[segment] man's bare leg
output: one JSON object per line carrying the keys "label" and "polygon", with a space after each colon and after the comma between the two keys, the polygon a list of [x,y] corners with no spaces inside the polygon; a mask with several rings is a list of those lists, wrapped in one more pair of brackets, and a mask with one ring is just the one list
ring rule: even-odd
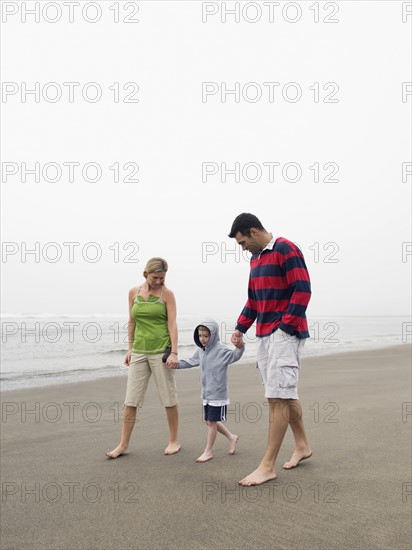
{"label": "man's bare leg", "polygon": [[269,406],[269,424],[268,445],[264,456],[260,464],[257,469],[243,479],[239,481],[239,484],[247,486],[261,484],[265,482],[276,478],[275,463],[277,456],[286,432],[289,422],[289,408],[287,404],[288,400],[275,398],[268,398]]}
{"label": "man's bare leg", "polygon": [[128,447],[131,435],[135,424],[137,407],[125,406],[123,413],[123,421],[121,435],[121,439],[119,445],[113,450],[109,452],[106,452],[106,456],[114,459],[119,457],[119,456],[128,454]]}
{"label": "man's bare leg", "polygon": [[312,456],[312,451],[309,446],[304,428],[302,409],[299,400],[289,400],[289,423],[292,430],[295,441],[295,448],[290,460],[284,463],[283,468],[286,469],[291,469],[297,466],[299,462]]}
{"label": "man's bare leg", "polygon": [[239,436],[232,433],[220,422],[217,422],[217,431],[223,435],[228,439],[230,444],[229,447],[229,454],[233,455],[235,453],[236,449],[236,445],[239,438]]}
{"label": "man's bare leg", "polygon": [[176,405],[172,407],[166,407],[166,413],[168,422],[169,430],[169,444],[165,449],[164,454],[168,455],[175,454],[180,450],[180,444],[178,440],[178,406]]}

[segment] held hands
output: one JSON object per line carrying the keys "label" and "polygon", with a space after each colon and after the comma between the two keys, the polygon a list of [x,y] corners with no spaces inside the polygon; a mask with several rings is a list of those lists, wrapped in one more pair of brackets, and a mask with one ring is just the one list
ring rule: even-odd
{"label": "held hands", "polygon": [[166,366],[169,368],[173,369],[177,369],[178,367],[178,358],[177,354],[171,353],[167,359],[166,362]]}
{"label": "held hands", "polygon": [[[177,369],[178,367],[178,356],[174,354],[170,354],[168,358],[167,357],[166,365],[168,368]],[[125,357],[124,361],[124,365],[129,366],[130,364],[132,351],[128,351],[128,352]]]}
{"label": "held hands", "polygon": [[243,337],[243,332],[242,334],[239,330],[235,330],[231,338],[231,342],[235,347],[240,349],[241,348],[244,346]]}

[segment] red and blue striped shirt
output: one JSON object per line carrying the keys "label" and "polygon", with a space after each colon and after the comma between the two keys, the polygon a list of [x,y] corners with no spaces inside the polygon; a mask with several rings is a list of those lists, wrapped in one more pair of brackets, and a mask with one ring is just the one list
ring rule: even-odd
{"label": "red and blue striped shirt", "polygon": [[252,256],[250,262],[250,272],[248,288],[248,300],[237,321],[236,329],[244,334],[256,320],[256,337],[263,337],[269,335],[279,328],[289,334],[294,335],[301,339],[309,337],[306,315],[306,309],[311,296],[311,290],[309,274],[301,250],[292,242],[280,236],[262,251]]}

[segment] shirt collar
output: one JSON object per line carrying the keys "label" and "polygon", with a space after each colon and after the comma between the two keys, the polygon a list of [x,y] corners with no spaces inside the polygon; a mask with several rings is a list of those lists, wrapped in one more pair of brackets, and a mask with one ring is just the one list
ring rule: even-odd
{"label": "shirt collar", "polygon": [[[272,236],[272,238],[266,246],[261,252],[268,249],[268,250],[272,250],[276,241],[276,237]],[[273,233],[272,234],[273,236]]]}

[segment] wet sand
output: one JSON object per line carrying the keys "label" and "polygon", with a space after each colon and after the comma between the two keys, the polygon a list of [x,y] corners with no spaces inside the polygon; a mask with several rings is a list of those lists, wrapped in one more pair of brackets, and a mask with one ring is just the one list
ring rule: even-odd
{"label": "wet sand", "polygon": [[122,405],[126,384],[126,370],[120,376],[96,381],[2,393],[2,445],[1,483],[2,487],[1,548],[8,549],[257,549],[408,549],[412,546],[411,525],[412,480],[411,471],[411,346],[403,345],[391,348],[347,353],[324,357],[303,358],[299,390],[304,416],[304,421],[313,457],[289,472],[281,468],[293,451],[293,434],[288,430],[277,461],[278,480],[256,487],[245,488],[236,483],[258,465],[267,442],[268,410],[255,365],[231,365],[229,377],[230,402],[227,427],[240,436],[236,454],[229,457],[227,440],[218,434],[213,459],[201,465],[194,461],[204,449],[207,429],[203,423],[198,369],[176,371],[179,402],[181,451],[172,457],[163,455],[168,433],[165,414],[152,379],[132,437],[129,455],[112,461],[103,454],[117,445],[121,426]]}

